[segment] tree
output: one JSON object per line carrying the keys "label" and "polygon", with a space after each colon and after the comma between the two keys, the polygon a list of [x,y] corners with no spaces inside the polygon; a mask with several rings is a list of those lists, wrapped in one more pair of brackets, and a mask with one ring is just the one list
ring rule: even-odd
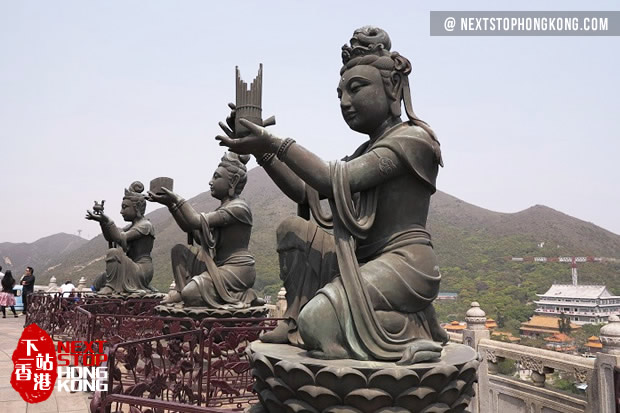
{"label": "tree", "polygon": [[559,332],[564,334],[569,335],[572,329],[571,326],[570,318],[566,314],[562,312],[560,316],[559,323]]}

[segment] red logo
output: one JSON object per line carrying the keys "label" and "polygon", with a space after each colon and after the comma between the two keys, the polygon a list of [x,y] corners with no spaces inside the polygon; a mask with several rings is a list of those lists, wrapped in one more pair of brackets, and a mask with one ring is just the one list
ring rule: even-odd
{"label": "red logo", "polygon": [[52,393],[57,379],[57,359],[53,341],[47,333],[35,324],[31,324],[25,328],[12,356],[14,367],[11,377],[11,385],[27,403],[37,403],[47,400]]}

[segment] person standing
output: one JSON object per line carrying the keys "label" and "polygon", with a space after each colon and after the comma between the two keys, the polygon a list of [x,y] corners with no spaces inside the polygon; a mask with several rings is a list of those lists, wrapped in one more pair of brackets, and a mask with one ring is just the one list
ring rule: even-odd
{"label": "person standing", "polygon": [[61,292],[63,297],[69,297],[71,293],[73,293],[74,292],[76,287],[75,286],[72,282],[71,280],[66,280],[64,284],[60,287]]}
{"label": "person standing", "polygon": [[18,316],[15,310],[15,304],[14,291],[15,281],[10,270],[7,270],[6,274],[3,277],[1,282],[2,290],[0,293],[0,309],[2,313],[2,318],[6,318],[6,314],[5,309],[8,305],[13,313],[14,317],[18,317]]}
{"label": "person standing", "polygon": [[34,271],[32,267],[28,266],[25,273],[21,279],[21,283],[23,287],[22,294],[22,299],[24,308],[23,309],[23,314],[27,315],[28,297],[34,290],[34,286],[35,282]]}
{"label": "person standing", "polygon": [[[0,281],[2,280],[5,274],[2,272],[2,266],[0,266]],[[7,271],[8,273],[8,270]]]}

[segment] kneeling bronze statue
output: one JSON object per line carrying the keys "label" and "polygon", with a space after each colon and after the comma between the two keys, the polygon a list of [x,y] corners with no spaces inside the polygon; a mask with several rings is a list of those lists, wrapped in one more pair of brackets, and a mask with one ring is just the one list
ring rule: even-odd
{"label": "kneeling bronze statue", "polygon": [[166,205],[180,228],[199,244],[199,246],[178,244],[171,250],[172,269],[176,287],[161,304],[183,303],[187,307],[205,307],[219,309],[240,309],[263,304],[252,288],[256,278],[255,261],[248,249],[252,227],[252,215],[248,204],[239,197],[247,181],[246,164],[250,156],[227,152],[223,157],[210,182],[211,195],[221,201],[220,206],[214,211],[207,213],[197,213],[193,207],[177,194],[163,187],[159,193],[149,192],[149,200]]}

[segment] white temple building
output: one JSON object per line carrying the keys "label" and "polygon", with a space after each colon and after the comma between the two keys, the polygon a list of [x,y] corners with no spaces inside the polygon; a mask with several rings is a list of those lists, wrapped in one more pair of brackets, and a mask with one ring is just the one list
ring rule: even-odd
{"label": "white temple building", "polygon": [[620,315],[620,296],[614,296],[607,290],[606,286],[596,285],[573,285],[553,284],[545,294],[536,294],[541,298],[535,302],[537,306],[535,313],[538,315],[559,316],[563,313],[570,317],[571,321],[577,324],[591,324],[606,323],[609,316],[614,315]]}

